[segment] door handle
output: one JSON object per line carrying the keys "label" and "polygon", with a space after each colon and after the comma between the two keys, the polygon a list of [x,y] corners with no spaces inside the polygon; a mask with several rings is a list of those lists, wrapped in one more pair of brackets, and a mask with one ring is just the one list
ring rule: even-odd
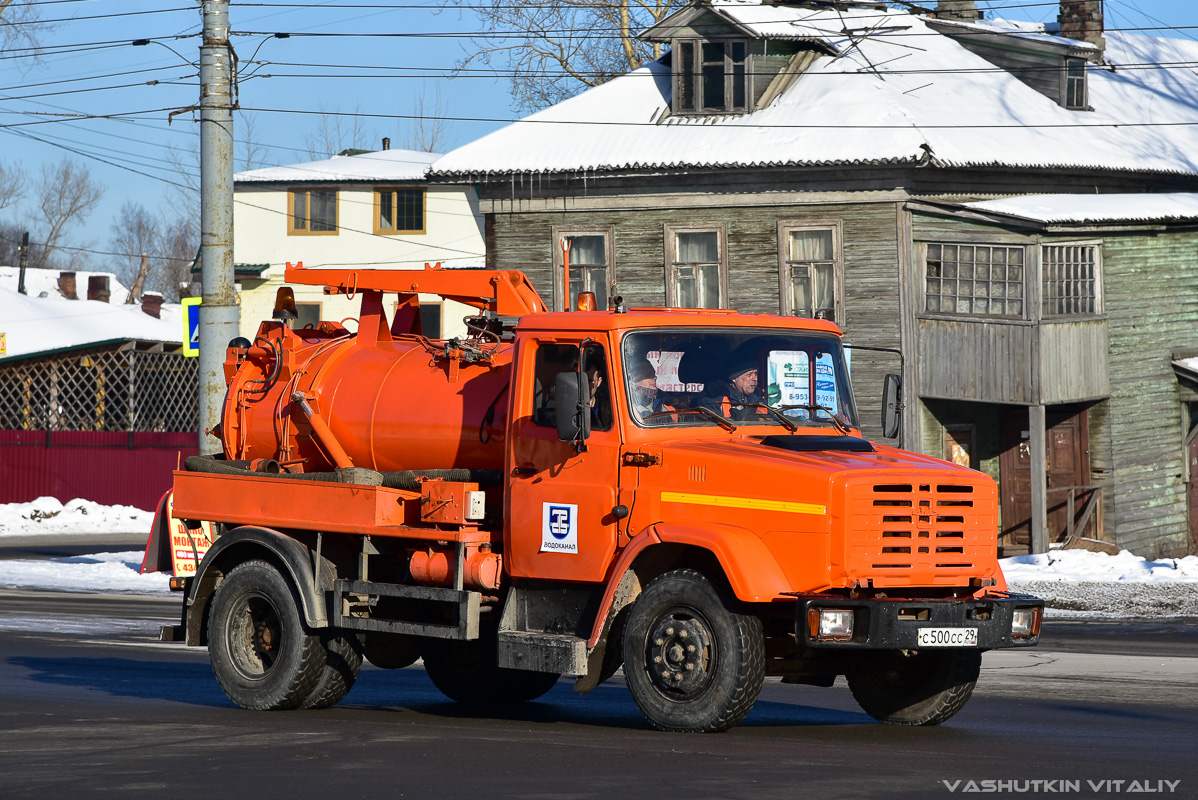
{"label": "door handle", "polygon": [[537,474],[538,470],[534,467],[514,467],[511,473],[512,477],[528,477]]}

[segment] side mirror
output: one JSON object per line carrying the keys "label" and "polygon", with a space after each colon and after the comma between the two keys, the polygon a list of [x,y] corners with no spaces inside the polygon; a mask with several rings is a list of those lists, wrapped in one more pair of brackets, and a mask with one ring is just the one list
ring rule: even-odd
{"label": "side mirror", "polygon": [[901,376],[897,374],[886,374],[884,380],[881,415],[882,437],[891,439],[898,438],[901,431],[902,383]]}
{"label": "side mirror", "polygon": [[581,447],[582,442],[589,438],[591,431],[590,391],[588,378],[583,372],[560,372],[555,377],[555,394],[556,424],[559,440],[566,442],[574,442]]}

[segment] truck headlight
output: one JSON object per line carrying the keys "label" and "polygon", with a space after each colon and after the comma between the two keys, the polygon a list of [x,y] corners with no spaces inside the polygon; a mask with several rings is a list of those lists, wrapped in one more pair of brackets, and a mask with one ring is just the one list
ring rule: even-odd
{"label": "truck headlight", "polygon": [[1041,608],[1023,608],[1013,611],[1012,632],[1013,638],[1030,638],[1039,635],[1041,619]]}
{"label": "truck headlight", "polygon": [[854,614],[852,610],[842,609],[830,609],[810,608],[808,614],[808,627],[811,638],[828,641],[850,641],[853,635],[854,625]]}

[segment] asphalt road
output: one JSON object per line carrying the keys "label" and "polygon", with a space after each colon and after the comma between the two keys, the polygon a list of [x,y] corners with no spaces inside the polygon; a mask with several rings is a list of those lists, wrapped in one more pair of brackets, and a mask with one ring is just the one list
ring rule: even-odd
{"label": "asphalt road", "polygon": [[830,689],[768,683],[756,708],[740,728],[718,735],[666,735],[647,729],[618,676],[586,696],[577,696],[565,680],[540,701],[514,709],[470,712],[443,699],[418,665],[395,673],[367,667],[343,704],[325,711],[257,713],[234,708],[214,682],[204,650],[155,642],[158,624],[175,620],[178,600],[170,599],[0,591],[0,796],[5,798],[90,797],[236,798],[477,797],[572,798],[948,798],[986,780],[1017,781],[1008,788],[1033,787],[1028,781],[1078,781],[1076,792],[1069,783],[1039,784],[1041,794],[1108,798],[1151,786],[1165,796],[1198,797],[1198,622],[1049,624],[1040,649],[987,654],[977,692],[961,714],[940,727],[913,729],[877,725],[860,711],[842,682]]}

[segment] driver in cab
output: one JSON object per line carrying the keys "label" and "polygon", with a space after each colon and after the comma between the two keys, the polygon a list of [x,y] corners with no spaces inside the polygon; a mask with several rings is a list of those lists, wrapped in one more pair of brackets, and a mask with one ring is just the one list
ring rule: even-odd
{"label": "driver in cab", "polygon": [[726,372],[726,381],[723,386],[723,391],[704,398],[703,405],[727,419],[738,421],[752,420],[768,413],[764,407],[756,407],[752,404],[765,404],[765,397],[757,391],[759,382],[756,359],[751,356],[746,356],[739,358],[733,358],[729,368]]}

